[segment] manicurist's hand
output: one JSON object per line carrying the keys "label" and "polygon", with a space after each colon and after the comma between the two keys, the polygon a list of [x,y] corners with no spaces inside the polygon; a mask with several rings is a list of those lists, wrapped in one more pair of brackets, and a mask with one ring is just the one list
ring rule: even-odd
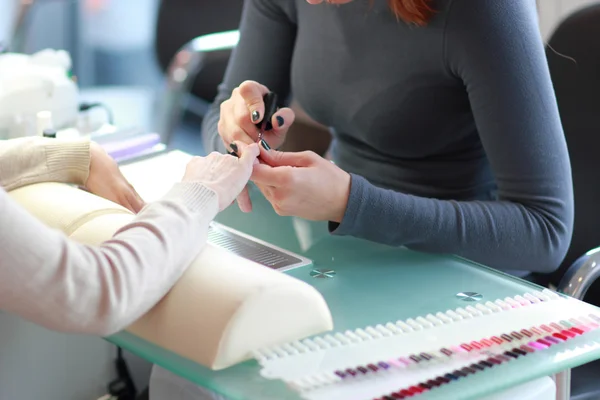
{"label": "manicurist's hand", "polygon": [[[232,150],[230,144],[235,141],[249,144],[257,141],[259,130],[255,124],[263,122],[265,110],[263,96],[269,92],[268,88],[263,85],[253,81],[245,81],[238,87],[234,89],[230,98],[221,104],[218,131],[227,149]],[[273,129],[263,133],[263,139],[273,148],[279,148],[285,140],[285,135],[295,119],[295,113],[289,108],[280,108],[273,116],[271,122]]]}
{"label": "manicurist's hand", "polygon": [[144,206],[144,202],[132,186],[121,173],[115,160],[111,158],[101,146],[94,142],[90,142],[90,165],[88,178],[84,186],[87,190],[96,195],[107,199],[121,205],[126,208],[135,213],[141,210]]}
{"label": "manicurist's hand", "polygon": [[292,152],[281,152],[274,150],[266,150],[261,148],[261,159],[265,162],[255,165],[251,180],[257,184],[278,215],[295,216],[311,220],[323,220],[341,223],[347,206],[350,189],[350,175],[329,161],[310,151],[296,153]]}
{"label": "manicurist's hand", "polygon": [[197,182],[202,184],[216,193],[218,197],[219,209],[221,211],[228,207],[240,194],[247,184],[252,173],[253,165],[257,162],[257,158],[260,153],[259,146],[255,143],[248,145],[235,141],[234,145],[238,150],[239,158],[226,154],[222,154],[214,152],[205,157],[195,157],[188,163],[182,182]]}

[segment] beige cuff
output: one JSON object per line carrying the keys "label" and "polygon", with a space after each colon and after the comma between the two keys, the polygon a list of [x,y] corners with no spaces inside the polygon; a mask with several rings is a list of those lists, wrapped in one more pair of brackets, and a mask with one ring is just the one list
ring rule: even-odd
{"label": "beige cuff", "polygon": [[174,184],[173,188],[160,200],[170,200],[182,203],[193,212],[200,213],[211,220],[218,214],[219,210],[218,197],[215,192],[200,183],[194,182],[182,182]]}
{"label": "beige cuff", "polygon": [[71,140],[49,139],[45,147],[46,157],[48,170],[53,180],[83,185],[85,184],[89,175],[89,171],[91,158],[90,151],[90,142],[87,140]]}

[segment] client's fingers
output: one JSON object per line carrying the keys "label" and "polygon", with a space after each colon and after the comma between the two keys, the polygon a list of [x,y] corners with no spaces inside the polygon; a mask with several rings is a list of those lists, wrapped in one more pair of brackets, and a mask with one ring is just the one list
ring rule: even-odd
{"label": "client's fingers", "polygon": [[241,152],[240,161],[242,163],[248,168],[252,168],[254,162],[260,154],[260,149],[256,143],[253,143],[249,145],[245,145],[236,143],[234,143],[240,152]]}
{"label": "client's fingers", "polygon": [[131,206],[134,213],[137,213],[142,210],[145,205],[144,201],[132,185],[129,185],[130,189],[131,189],[131,193],[129,197]]}
{"label": "client's fingers", "polygon": [[249,195],[248,188],[246,185],[240,194],[237,198],[238,205],[241,211],[245,213],[251,212],[252,210],[252,203]]}

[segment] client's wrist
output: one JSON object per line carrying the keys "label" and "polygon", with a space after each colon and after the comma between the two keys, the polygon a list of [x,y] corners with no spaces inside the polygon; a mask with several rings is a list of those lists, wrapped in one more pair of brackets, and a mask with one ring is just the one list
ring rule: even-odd
{"label": "client's wrist", "polygon": [[191,211],[197,213],[201,213],[211,219],[215,217],[219,211],[219,198],[217,193],[213,190],[200,182],[184,181],[175,184],[173,188],[161,199],[166,200],[170,200],[179,202],[186,206]]}

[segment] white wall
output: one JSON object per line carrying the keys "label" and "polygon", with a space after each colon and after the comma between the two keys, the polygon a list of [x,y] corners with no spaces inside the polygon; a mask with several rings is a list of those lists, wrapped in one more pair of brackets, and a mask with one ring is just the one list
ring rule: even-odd
{"label": "white wall", "polygon": [[[116,347],[99,338],[77,335],[68,335],[51,332],[4,312],[0,311],[0,400],[94,400],[106,393],[107,384],[115,377],[114,360],[116,356]],[[143,389],[148,381],[151,365],[143,360],[126,353],[132,377],[139,390]]]}
{"label": "white wall", "polygon": [[546,40],[560,21],[573,12],[588,5],[595,3],[599,3],[599,0],[537,0],[540,17],[540,27],[543,35]]}
{"label": "white wall", "polygon": [[0,0],[0,43],[8,41],[13,28],[13,22],[14,16],[16,12],[15,4],[16,4],[14,0]]}
{"label": "white wall", "polygon": [[0,312],[0,400],[32,400],[36,399],[59,400],[93,400],[106,392],[106,385],[114,375],[112,362],[116,354],[113,346],[98,338],[59,334],[47,331],[8,314]]}

